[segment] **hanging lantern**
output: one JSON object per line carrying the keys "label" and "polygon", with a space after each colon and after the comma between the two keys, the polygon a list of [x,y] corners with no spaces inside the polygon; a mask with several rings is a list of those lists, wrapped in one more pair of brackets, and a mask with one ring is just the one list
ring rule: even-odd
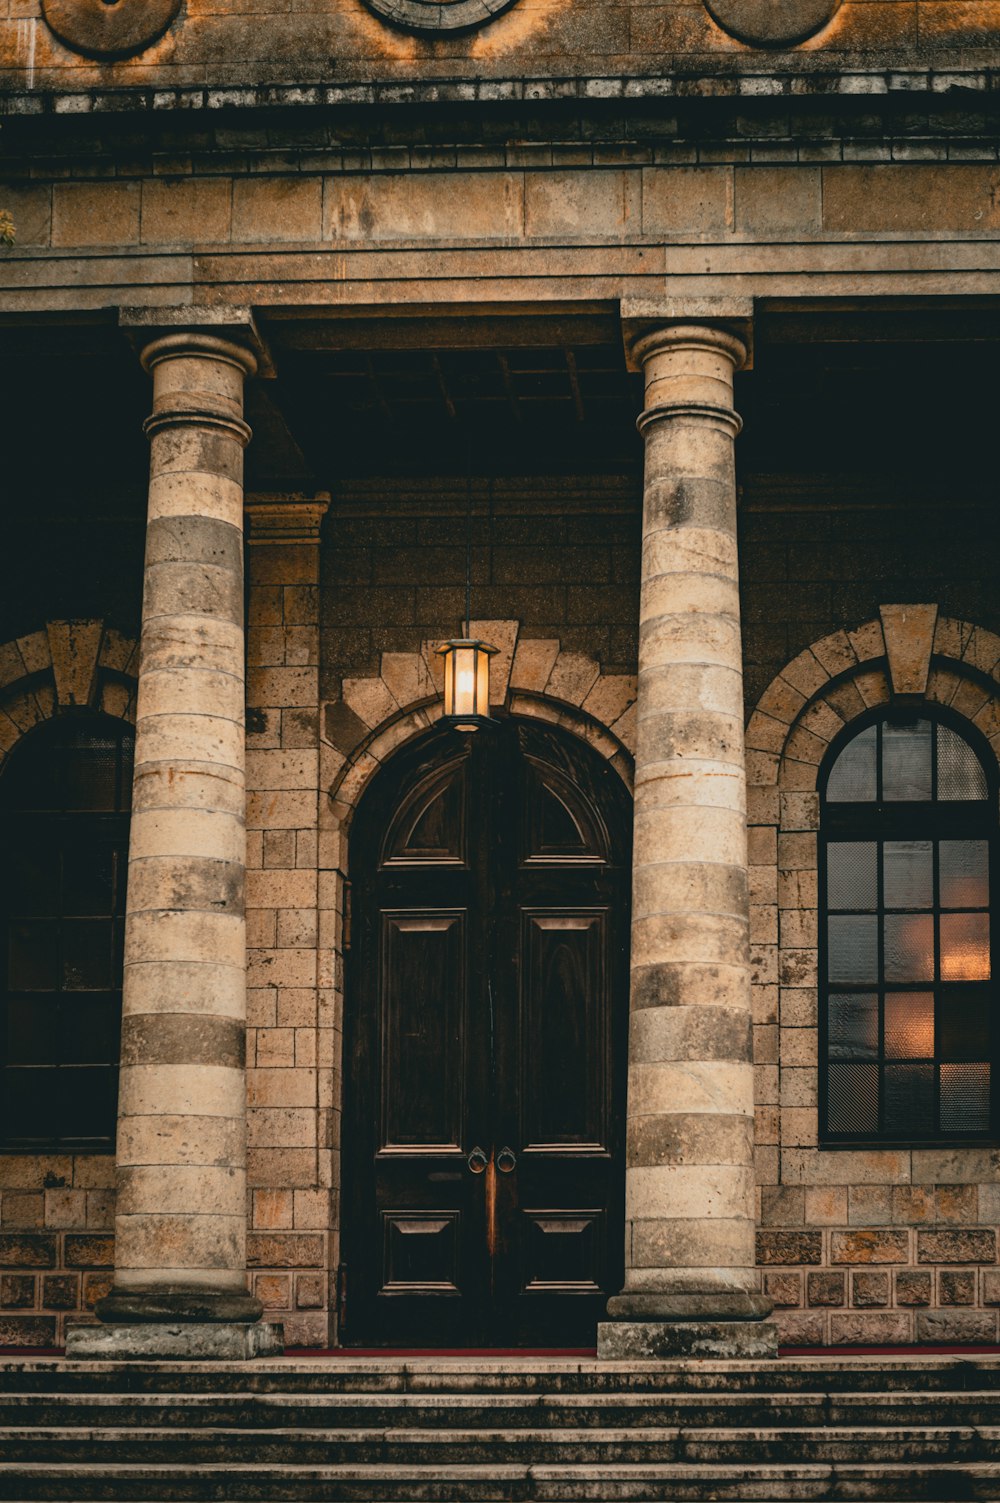
{"label": "hanging lantern", "polygon": [[498,649],[480,640],[466,638],[448,641],[437,650],[444,660],[444,718],[449,721],[459,730],[474,731],[489,720],[489,659]]}

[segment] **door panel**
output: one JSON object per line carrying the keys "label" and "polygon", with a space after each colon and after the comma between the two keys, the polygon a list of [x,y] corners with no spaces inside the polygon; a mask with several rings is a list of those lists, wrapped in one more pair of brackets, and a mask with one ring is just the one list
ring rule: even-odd
{"label": "door panel", "polygon": [[433,913],[383,913],[383,956],[380,972],[382,991],[380,1010],[384,1031],[381,1082],[382,1147],[461,1148],[464,1114],[464,1055],[466,1012],[465,913]]}
{"label": "door panel", "polygon": [[605,962],[607,927],[605,912],[568,913],[528,911],[522,913],[521,1060],[521,1150],[557,1145],[603,1149],[607,1141],[607,1107],[604,1071],[607,1056]]}
{"label": "door panel", "polygon": [[365,797],[351,833],[354,926],[345,1017],[344,1241],[347,1299],[342,1340],[355,1345],[590,1345],[607,1296],[622,1278],[624,1066],[625,1062],[630,801],[618,778],[590,748],[552,727],[502,719],[474,736],[439,728],[393,757]]}
{"label": "door panel", "polygon": [[385,846],[384,865],[422,863],[444,864],[466,863],[465,839],[467,795],[466,779],[467,767],[464,759],[422,780],[406,799],[393,821]]}
{"label": "door panel", "polygon": [[386,1294],[423,1292],[437,1294],[459,1295],[460,1265],[459,1255],[460,1217],[457,1212],[429,1212],[383,1211],[383,1282],[380,1292]]}

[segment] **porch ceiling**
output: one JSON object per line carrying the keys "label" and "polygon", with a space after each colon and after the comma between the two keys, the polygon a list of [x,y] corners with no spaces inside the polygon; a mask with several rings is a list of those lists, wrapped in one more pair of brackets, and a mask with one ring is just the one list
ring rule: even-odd
{"label": "porch ceiling", "polygon": [[280,375],[267,391],[318,477],[355,476],[376,471],[387,474],[462,473],[469,469],[478,474],[585,473],[639,469],[641,450],[634,424],[641,402],[641,383],[627,371],[620,345],[552,345],[540,347],[365,349],[333,351],[285,350],[278,357]]}

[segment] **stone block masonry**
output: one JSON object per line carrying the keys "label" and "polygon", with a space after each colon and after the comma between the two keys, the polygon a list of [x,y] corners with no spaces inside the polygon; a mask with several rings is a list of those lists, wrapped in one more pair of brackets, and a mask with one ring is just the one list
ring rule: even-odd
{"label": "stone block masonry", "polygon": [[[564,650],[598,660],[606,673],[635,673],[637,649],[639,508],[639,478],[613,476],[578,482],[570,478],[537,486],[529,481],[473,482],[473,614],[484,619],[517,619],[521,639],[558,640]],[[329,522],[322,558],[322,699],[336,702],[343,680],[378,674],[381,653],[412,653],[428,640],[442,640],[456,630],[464,612],[466,487],[443,480],[418,487],[388,480],[377,485],[347,485]]]}
{"label": "stone block masonry", "polygon": [[248,1174],[249,1218],[247,1261],[253,1290],[269,1317],[282,1322],[287,1346],[324,1347],[331,1341],[329,1289],[337,1267],[339,1100],[337,1012],[332,1002],[334,948],[321,931],[321,876],[319,864],[319,725],[320,527],[329,498],[252,496],[247,504],[250,530],[247,677]]}
{"label": "stone block masonry", "polygon": [[114,1162],[112,1155],[55,1154],[0,1157],[0,1347],[50,1347],[63,1345],[67,1322],[91,1318],[96,1301],[109,1293],[113,1276]]}
{"label": "stone block masonry", "polygon": [[[993,1186],[976,1187],[926,1186],[921,1208],[928,1214],[926,1224],[905,1226],[888,1224],[894,1207],[900,1216],[912,1215],[912,1201],[898,1192],[910,1187],[880,1187],[883,1225],[843,1226],[771,1225],[774,1209],[774,1199],[765,1188],[762,1222],[757,1241],[758,1260],[764,1271],[764,1289],[773,1301],[782,1342],[791,1345],[870,1345],[997,1342],[1000,1295],[996,1226],[980,1224],[993,1213]],[[965,1192],[960,1198],[972,1225],[945,1219],[955,1211],[956,1187]],[[858,1197],[846,1186],[839,1197],[853,1203]],[[834,1194],[826,1196],[826,1208],[833,1209]],[[861,1208],[855,1213],[864,1218],[872,1213]],[[850,1222],[852,1205],[843,1219]],[[813,1202],[814,1214],[823,1207]]]}

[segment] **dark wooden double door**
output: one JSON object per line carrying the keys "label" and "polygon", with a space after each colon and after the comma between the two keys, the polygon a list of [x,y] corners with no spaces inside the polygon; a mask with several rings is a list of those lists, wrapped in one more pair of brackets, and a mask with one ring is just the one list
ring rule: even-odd
{"label": "dark wooden double door", "polygon": [[621,1287],[623,1255],[623,1112],[626,1029],[630,800],[618,776],[590,747],[553,727],[507,718],[469,736],[441,728],[393,759],[365,797],[352,830],[352,930],[348,964],[344,1165],[343,1341],[353,1345],[442,1346],[590,1345],[608,1294]]}

